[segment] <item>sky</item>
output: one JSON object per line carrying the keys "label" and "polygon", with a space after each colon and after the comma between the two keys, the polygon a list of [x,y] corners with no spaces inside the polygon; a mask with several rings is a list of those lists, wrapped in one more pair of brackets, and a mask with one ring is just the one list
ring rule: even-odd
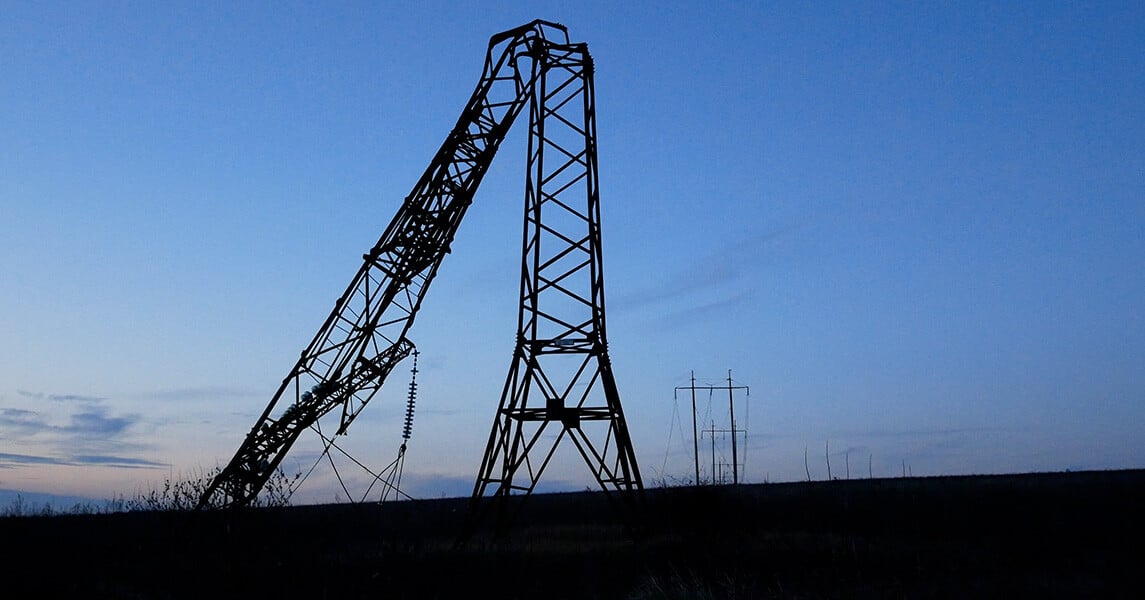
{"label": "sky", "polygon": [[[165,479],[195,478],[229,460],[445,137],[477,82],[490,35],[541,18],[563,24],[595,57],[604,267],[611,358],[645,484],[681,483],[693,475],[690,396],[677,386],[735,384],[737,426],[746,429],[741,481],[794,481],[833,478],[1145,468],[1145,65],[1145,8],[1139,3],[659,3],[579,2],[258,3],[2,2],[0,18],[0,493],[106,499],[156,488]],[[421,353],[418,409],[402,482],[415,498],[469,494],[511,359],[515,328],[526,136],[518,123],[487,175],[410,333]],[[404,363],[339,445],[376,471],[394,460],[408,377]],[[299,503],[346,501],[369,483],[369,475],[344,464],[348,494],[323,463],[297,492]],[[590,482],[585,468],[569,461],[546,473],[544,489],[584,489]],[[728,395],[704,390],[698,395],[698,421],[725,428]],[[289,472],[306,471],[318,457],[314,439],[301,441],[283,463]],[[702,438],[702,477],[711,477],[711,443],[720,462],[730,460],[727,437]]]}

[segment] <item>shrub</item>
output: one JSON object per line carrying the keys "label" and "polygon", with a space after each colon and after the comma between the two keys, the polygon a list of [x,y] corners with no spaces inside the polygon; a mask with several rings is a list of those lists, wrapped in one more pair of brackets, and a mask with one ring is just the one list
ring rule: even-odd
{"label": "shrub", "polygon": [[[222,470],[217,467],[197,477],[164,480],[161,488],[136,493],[134,497],[115,501],[118,510],[112,512],[151,511],[175,511],[194,510],[211,483]],[[279,507],[288,505],[296,483],[301,474],[289,476],[280,467],[269,478],[262,491],[250,505],[254,507]]]}

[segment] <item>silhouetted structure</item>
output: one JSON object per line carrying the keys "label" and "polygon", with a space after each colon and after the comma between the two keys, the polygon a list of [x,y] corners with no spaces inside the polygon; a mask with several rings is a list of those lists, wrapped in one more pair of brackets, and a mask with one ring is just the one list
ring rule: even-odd
{"label": "silhouetted structure", "polygon": [[[714,423],[702,432],[710,435],[712,447],[711,452],[712,466],[711,483],[725,483],[725,477],[721,467],[730,466],[732,470],[733,484],[738,484],[740,468],[744,465],[739,459],[737,434],[746,435],[746,430],[738,428],[735,416],[735,402],[733,394],[734,390],[744,390],[749,397],[751,389],[747,386],[734,386],[729,368],[726,386],[705,385],[697,387],[694,371],[690,372],[690,386],[676,386],[674,393],[676,400],[681,390],[689,390],[691,394],[691,401],[695,478],[693,485],[701,485],[701,478],[699,452],[699,440],[700,432],[697,427],[696,391],[701,390],[708,391],[709,395],[716,390],[726,390],[728,394],[729,428],[716,430]],[[715,438],[716,434],[731,434],[731,446],[732,460],[730,464],[717,461]],[[745,448],[746,452],[746,439],[744,439]]]}
{"label": "silhouetted structure", "polygon": [[[519,321],[515,352],[474,490],[475,498],[532,492],[560,442],[570,439],[603,489],[630,492],[643,488],[607,352],[601,253],[592,60],[584,43],[572,44],[563,25],[538,21],[492,36],[481,79],[458,121],[376,245],[364,257],[364,263],[309,346],[304,351],[232,459],[203,494],[199,507],[244,506],[252,501],[305,428],[318,428],[319,419],[340,409],[336,434],[342,434],[374,396],[396,364],[415,350],[407,336],[425,294],[496,151],[518,114],[528,107],[529,135]],[[277,417],[271,417],[279,403],[288,405]]]}

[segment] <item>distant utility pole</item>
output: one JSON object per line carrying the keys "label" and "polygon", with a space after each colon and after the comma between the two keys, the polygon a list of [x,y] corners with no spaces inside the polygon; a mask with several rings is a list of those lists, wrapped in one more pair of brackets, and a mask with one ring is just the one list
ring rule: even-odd
{"label": "distant utility pole", "polygon": [[686,387],[684,386],[678,386],[675,388],[674,395],[683,389],[691,389],[691,407],[693,427],[694,456],[695,474],[694,485],[700,485],[699,469],[698,446],[697,412],[696,407],[696,389],[694,371],[692,369],[690,380],[691,385]]}
{"label": "distant utility pole", "polygon": [[712,433],[713,484],[716,480],[714,433],[731,433],[732,439],[732,459],[733,483],[738,484],[738,477],[739,465],[737,432],[746,434],[746,430],[737,428],[735,419],[734,404],[734,390],[745,390],[746,395],[750,398],[750,388],[746,386],[734,386],[730,369],[728,369],[727,386],[697,386],[694,371],[691,371],[690,386],[677,386],[674,393],[678,395],[681,390],[689,390],[691,394],[693,430],[693,437],[695,476],[695,485],[700,485],[700,476],[698,447],[699,435],[697,424],[696,395],[696,390],[707,390],[710,394],[717,390],[727,390],[728,394],[730,425],[730,429],[724,430],[715,430],[713,422],[712,429],[706,431]]}
{"label": "distant utility pole", "polygon": [[[735,433],[733,429],[716,429],[713,421],[711,428],[703,430],[700,434],[708,434],[711,441],[711,448],[713,483],[717,482],[716,474],[718,473],[718,483],[725,483],[725,468],[729,464],[722,462],[717,462],[715,438],[716,434],[720,434]],[[733,483],[738,483],[738,472],[733,458],[732,470],[733,472]]]}

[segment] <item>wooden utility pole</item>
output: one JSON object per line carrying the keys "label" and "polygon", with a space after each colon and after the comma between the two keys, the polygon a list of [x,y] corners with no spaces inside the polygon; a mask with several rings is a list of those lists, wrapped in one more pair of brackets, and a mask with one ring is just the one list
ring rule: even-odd
{"label": "wooden utility pole", "polygon": [[[734,386],[730,369],[728,369],[727,386],[697,386],[694,371],[691,371],[690,386],[679,386],[674,389],[676,393],[682,390],[689,390],[691,394],[693,430],[694,466],[695,470],[695,484],[699,486],[700,480],[698,445],[699,433],[697,425],[696,390],[707,390],[710,394],[716,390],[727,390],[728,394],[730,425],[730,429],[724,430],[716,430],[713,423],[710,433],[731,433],[732,441],[732,462],[733,484],[739,484],[739,464],[737,432],[746,434],[746,430],[736,428],[734,390],[743,390],[750,397],[750,390],[748,386]],[[712,442],[712,455],[713,465],[712,482],[715,483],[717,475],[716,471],[714,436]]]}

